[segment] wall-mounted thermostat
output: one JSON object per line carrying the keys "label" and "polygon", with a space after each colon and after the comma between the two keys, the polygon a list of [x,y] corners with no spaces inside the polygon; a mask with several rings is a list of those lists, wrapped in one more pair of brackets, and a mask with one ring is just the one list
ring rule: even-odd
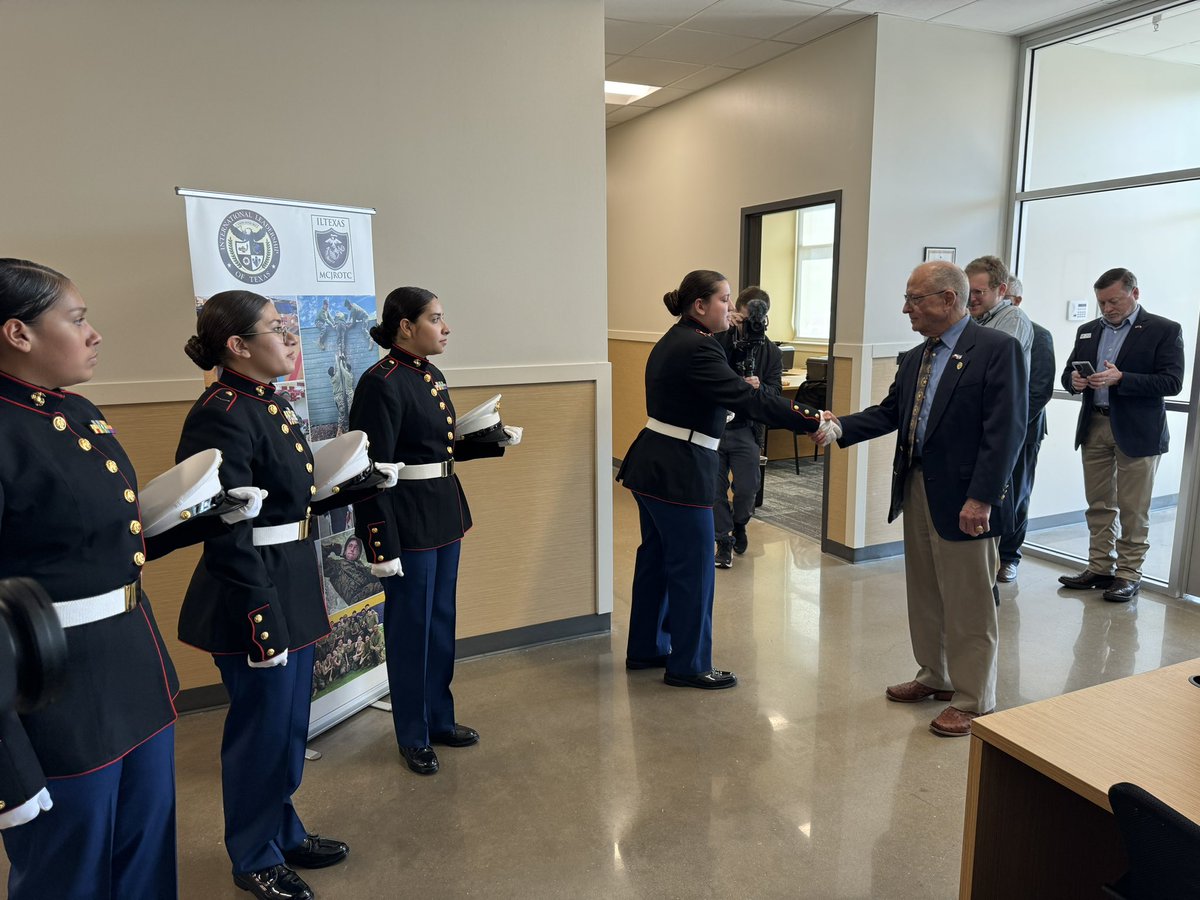
{"label": "wall-mounted thermostat", "polygon": [[1067,317],[1068,321],[1085,321],[1089,318],[1090,306],[1090,301],[1086,300],[1074,300],[1068,302]]}

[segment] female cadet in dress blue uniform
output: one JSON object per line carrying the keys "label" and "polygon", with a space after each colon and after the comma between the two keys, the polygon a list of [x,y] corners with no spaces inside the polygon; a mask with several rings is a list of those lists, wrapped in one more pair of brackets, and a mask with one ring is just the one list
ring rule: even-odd
{"label": "female cadet in dress blue uniform", "polygon": [[91,379],[102,339],[86,320],[84,301],[67,277],[30,261],[0,258],[0,577],[25,576],[38,580],[52,598],[66,631],[69,658],[66,683],[58,700],[34,714],[0,716],[0,828],[11,865],[8,896],[12,900],[79,897],[125,900],[176,897],[173,731],[178,681],[139,578],[146,560],[225,528],[213,518],[196,519],[147,540],[143,534],[135,471],[101,412],[83,397],[61,389]]}
{"label": "female cadet in dress blue uniform", "polygon": [[736,675],[712,668],[711,621],[714,587],[712,490],[718,463],[718,446],[729,410],[748,418],[801,433],[813,433],[820,425],[819,411],[755,390],[733,371],[713,334],[727,329],[731,287],[718,272],[701,270],[689,273],[678,288],[662,298],[669,311],[681,318],[653,348],[646,365],[646,403],[650,418],[629,449],[616,479],[633,492],[639,508],[642,542],[636,555],[626,665],[631,669],[665,667],[666,684],[707,689],[734,687]]}
{"label": "female cadet in dress blue uniform", "polygon": [[269,299],[247,291],[226,291],[209,298],[197,319],[197,330],[184,349],[202,370],[223,366],[219,379],[200,396],[186,419],[177,454],[179,460],[208,447],[222,450],[222,482],[255,485],[268,492],[253,529],[246,526],[208,542],[188,589],[180,614],[179,639],[212,654],[231,699],[221,748],[226,847],[231,857],[235,884],[261,898],[309,900],[313,893],[291,867],[319,868],[339,862],[349,853],[346,844],[307,833],[291,803],[301,781],[309,722],[314,644],[330,631],[309,523],[312,516],[356,499],[350,490],[314,504],[314,459],[287,398],[275,391],[274,379],[291,372],[300,347]]}
{"label": "female cadet in dress blue uniform", "polygon": [[441,372],[427,358],[443,352],[450,332],[437,296],[416,286],[392,290],[385,301],[381,324],[372,327],[370,336],[390,353],[363,375],[357,386],[350,413],[350,427],[367,433],[373,460],[404,463],[396,489],[355,505],[356,530],[385,589],[384,632],[393,717],[399,749],[410,769],[419,774],[435,774],[439,764],[431,742],[461,748],[478,742],[478,732],[456,723],[450,684],[454,673],[456,588],[461,539],[472,523],[466,500],[453,466],[466,459],[504,454],[503,446],[518,442],[520,430],[505,428],[508,437],[501,443],[454,442],[456,415]]}

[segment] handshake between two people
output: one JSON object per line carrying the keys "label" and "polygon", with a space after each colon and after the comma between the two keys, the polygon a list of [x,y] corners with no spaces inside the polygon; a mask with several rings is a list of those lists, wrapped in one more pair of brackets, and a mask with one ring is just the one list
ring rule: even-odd
{"label": "handshake between two people", "polygon": [[826,447],[841,439],[843,432],[839,420],[831,411],[820,411],[821,423],[817,430],[808,436],[819,446]]}

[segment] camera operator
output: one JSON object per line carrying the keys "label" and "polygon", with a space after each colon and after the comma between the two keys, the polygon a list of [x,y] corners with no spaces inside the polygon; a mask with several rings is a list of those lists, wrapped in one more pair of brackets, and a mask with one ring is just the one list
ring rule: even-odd
{"label": "camera operator", "polygon": [[[746,526],[752,515],[761,475],[760,458],[766,426],[736,414],[727,424],[719,446],[719,459],[713,509],[716,547],[715,563],[718,568],[731,568],[734,553],[743,554],[748,546]],[[751,386],[778,396],[782,391],[782,356],[778,347],[766,336],[770,298],[766,291],[757,286],[749,286],[740,293],[730,318],[730,329],[718,336],[731,367]],[[732,472],[733,505],[729,502],[729,477]]]}

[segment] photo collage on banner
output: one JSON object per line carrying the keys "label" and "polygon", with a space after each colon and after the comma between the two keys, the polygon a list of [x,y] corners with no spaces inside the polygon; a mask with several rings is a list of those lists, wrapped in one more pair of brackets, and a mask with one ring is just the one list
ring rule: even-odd
{"label": "photo collage on banner", "polygon": [[[299,338],[300,351],[292,372],[276,380],[276,391],[292,405],[298,426],[314,449],[347,431],[353,390],[363,372],[380,358],[380,348],[370,339],[369,330],[377,321],[370,218],[373,211],[180,190],[185,197],[197,314],[207,297],[224,290],[247,289],[272,299],[286,328]],[[382,622],[384,612],[382,586],[370,572],[361,542],[354,534],[353,510],[346,506],[319,518],[317,548],[332,633],[315,646],[312,731],[323,730],[386,692]]]}

